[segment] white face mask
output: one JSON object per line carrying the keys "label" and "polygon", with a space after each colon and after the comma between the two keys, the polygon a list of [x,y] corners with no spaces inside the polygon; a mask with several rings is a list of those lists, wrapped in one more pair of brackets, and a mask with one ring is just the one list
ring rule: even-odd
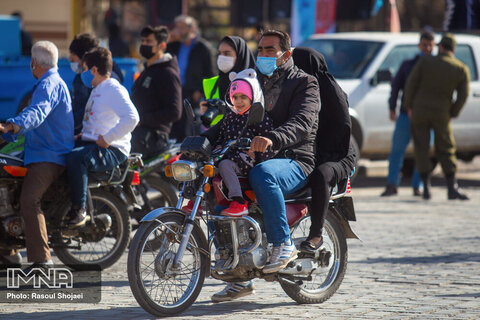
{"label": "white face mask", "polygon": [[70,66],[72,71],[78,74],[79,73],[81,73],[79,69],[79,63],[77,62],[70,62]]}
{"label": "white face mask", "polygon": [[227,56],[221,55],[219,55],[217,61],[217,65],[220,71],[224,72],[225,73],[229,72],[234,67],[235,59],[235,58]]}

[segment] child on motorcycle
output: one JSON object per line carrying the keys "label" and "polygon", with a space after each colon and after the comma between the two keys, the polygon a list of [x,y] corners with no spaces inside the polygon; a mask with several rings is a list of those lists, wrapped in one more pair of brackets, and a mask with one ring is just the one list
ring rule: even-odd
{"label": "child on motorcycle", "polygon": [[[260,136],[273,129],[273,121],[265,114],[263,121],[250,127],[245,128],[248,117],[248,112],[253,103],[264,103],[263,94],[256,76],[256,72],[252,69],[246,69],[239,73],[231,72],[229,76],[232,81],[228,91],[229,105],[231,110],[219,124],[220,128],[219,131],[213,128],[205,133],[215,149],[222,149],[228,141],[238,139],[241,134],[243,138],[252,138],[256,136]],[[272,152],[258,153],[232,148],[227,151],[218,165],[220,174],[229,191],[228,195],[231,200],[229,207],[223,210],[220,214],[235,217],[240,217],[248,214],[248,203],[243,199],[238,175],[247,176],[253,166],[274,156]],[[183,209],[187,210],[193,208],[193,202],[188,202],[190,203]],[[217,132],[212,137],[211,132]]]}

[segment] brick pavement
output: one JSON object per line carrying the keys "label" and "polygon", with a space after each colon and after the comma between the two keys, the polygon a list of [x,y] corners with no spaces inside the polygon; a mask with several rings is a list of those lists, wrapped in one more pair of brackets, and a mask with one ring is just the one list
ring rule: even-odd
{"label": "brick pavement", "polygon": [[[268,283],[262,280],[256,281],[257,293],[234,302],[217,304],[212,304],[209,299],[211,294],[222,288],[218,281],[208,279],[196,303],[189,310],[175,318],[182,319],[350,319],[480,319],[480,187],[472,187],[465,189],[473,200],[464,202],[446,200],[445,188],[434,187],[433,199],[428,203],[410,195],[411,191],[408,187],[400,187],[400,195],[392,198],[380,198],[381,187],[353,188],[358,221],[352,225],[363,241],[349,240],[349,263],[347,273],[341,287],[331,299],[320,305],[298,305],[285,294],[277,283]],[[146,319],[153,318],[137,305],[130,291],[126,274],[126,253],[119,262],[103,274],[102,302],[98,304],[34,304],[24,305],[6,304],[0,305],[0,319]]]}

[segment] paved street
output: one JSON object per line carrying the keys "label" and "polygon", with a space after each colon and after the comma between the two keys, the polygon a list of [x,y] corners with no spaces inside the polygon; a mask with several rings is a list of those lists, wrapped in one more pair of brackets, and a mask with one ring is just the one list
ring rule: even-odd
{"label": "paved street", "polygon": [[[464,202],[447,200],[443,179],[434,179],[433,199],[428,202],[412,197],[410,188],[406,184],[400,188],[400,195],[392,198],[379,198],[385,179],[377,176],[359,177],[352,186],[358,221],[352,226],[363,241],[349,240],[349,263],[347,273],[341,287],[331,299],[321,305],[298,305],[285,294],[277,283],[268,283],[262,280],[256,281],[257,293],[234,302],[218,304],[210,303],[210,295],[223,287],[216,281],[208,279],[196,303],[177,319],[410,319],[480,319],[480,180],[467,166],[458,177],[472,200]],[[103,273],[102,301],[98,304],[36,304],[22,305],[6,304],[0,305],[0,319],[147,319],[152,317],[139,307],[131,294],[126,275],[126,253],[115,266]]]}

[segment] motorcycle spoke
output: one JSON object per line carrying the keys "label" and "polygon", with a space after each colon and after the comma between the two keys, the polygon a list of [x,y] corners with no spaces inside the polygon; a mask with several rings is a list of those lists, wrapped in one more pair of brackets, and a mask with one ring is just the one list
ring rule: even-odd
{"label": "motorcycle spoke", "polygon": [[154,250],[148,250],[152,248],[148,242],[145,243],[139,263],[139,274],[146,291],[154,302],[160,305],[174,305],[186,297],[196,282],[200,271],[200,261],[201,257],[197,247],[198,244],[189,239],[188,245],[178,269],[179,270],[171,270],[171,261],[177,252],[180,244],[177,238],[178,232],[181,226],[174,224],[169,224],[161,222],[159,226],[153,230],[147,238],[154,237],[162,242],[160,246]]}

